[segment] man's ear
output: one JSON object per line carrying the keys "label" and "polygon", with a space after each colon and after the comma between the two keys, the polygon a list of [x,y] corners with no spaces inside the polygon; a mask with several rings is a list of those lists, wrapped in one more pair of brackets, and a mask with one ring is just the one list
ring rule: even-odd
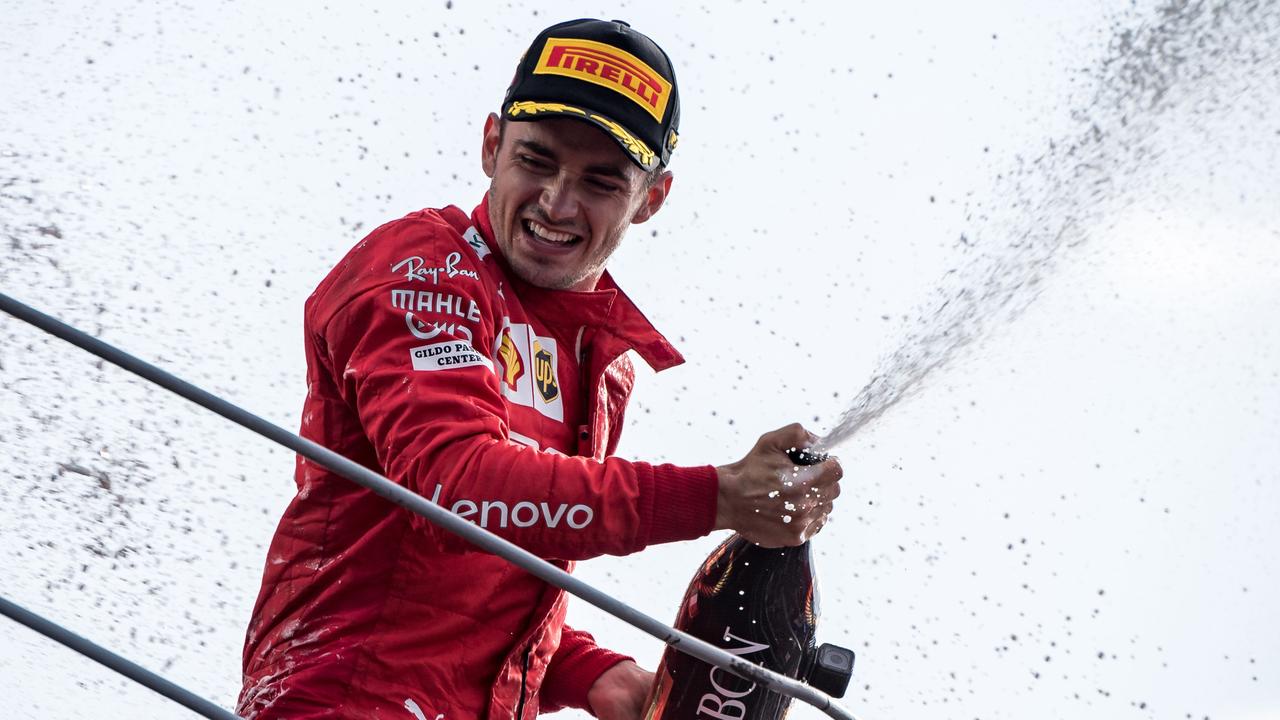
{"label": "man's ear", "polygon": [[497,113],[490,113],[485,123],[483,133],[481,158],[483,171],[487,177],[493,178],[496,171],[498,152],[500,147],[501,135],[500,121]]}
{"label": "man's ear", "polygon": [[669,193],[673,179],[672,172],[664,170],[657,179],[646,190],[644,200],[634,215],[631,222],[635,224],[643,223],[653,216],[663,205]]}

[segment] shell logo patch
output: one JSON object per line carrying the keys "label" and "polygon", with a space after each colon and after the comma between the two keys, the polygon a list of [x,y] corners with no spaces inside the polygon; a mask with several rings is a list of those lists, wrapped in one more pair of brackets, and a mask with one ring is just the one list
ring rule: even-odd
{"label": "shell logo patch", "polygon": [[501,369],[500,377],[506,387],[514,391],[517,387],[517,382],[524,373],[524,364],[511,336],[510,329],[508,328],[502,333],[497,353],[498,365]]}

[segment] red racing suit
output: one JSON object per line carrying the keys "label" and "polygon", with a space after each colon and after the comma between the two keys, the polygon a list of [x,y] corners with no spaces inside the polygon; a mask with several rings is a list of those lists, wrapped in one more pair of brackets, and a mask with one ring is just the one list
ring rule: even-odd
{"label": "red racing suit", "polygon": [[[490,230],[486,199],[469,217],[457,207],[416,212],[376,229],[341,260],[305,304],[308,390],[300,432],[564,568],[599,554],[626,555],[653,544],[700,537],[713,529],[717,488],[715,468],[647,464],[613,457],[634,375],[626,352],[633,349],[657,371],[684,361],[606,274],[592,292],[553,291],[530,286],[509,272]],[[564,707],[587,708],[586,692],[600,674],[626,657],[598,647],[589,634],[565,626],[566,594],[301,457],[296,464],[297,494],[285,511],[269,549],[261,590],[246,635],[239,713],[253,720],[330,718],[448,720],[529,718]]]}

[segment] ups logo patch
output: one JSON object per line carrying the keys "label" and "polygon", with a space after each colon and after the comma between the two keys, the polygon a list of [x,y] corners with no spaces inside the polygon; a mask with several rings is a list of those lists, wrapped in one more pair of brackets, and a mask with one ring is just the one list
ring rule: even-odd
{"label": "ups logo patch", "polygon": [[536,339],[533,344],[534,355],[533,353],[534,376],[536,387],[544,402],[553,403],[559,395],[559,389],[556,377],[556,364],[554,355],[541,345]]}

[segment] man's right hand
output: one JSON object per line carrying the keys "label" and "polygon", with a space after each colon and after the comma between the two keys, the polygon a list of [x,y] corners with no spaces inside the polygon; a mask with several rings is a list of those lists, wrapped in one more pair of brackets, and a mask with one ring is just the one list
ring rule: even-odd
{"label": "man's right hand", "polygon": [[807,448],[819,440],[796,423],[762,435],[750,452],[740,461],[717,468],[719,488],[715,529],[733,529],[748,540],[767,547],[794,546],[805,542],[822,527],[840,490],[839,481],[843,474],[839,461],[834,457],[814,466],[796,466],[786,454],[791,448]]}

